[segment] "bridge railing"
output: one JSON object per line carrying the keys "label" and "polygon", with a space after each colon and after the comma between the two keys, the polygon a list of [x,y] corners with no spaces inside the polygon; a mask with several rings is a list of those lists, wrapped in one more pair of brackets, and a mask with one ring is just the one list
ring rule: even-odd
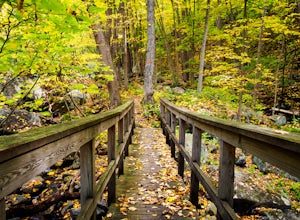
{"label": "bridge railing", "polygon": [[[260,158],[297,177],[300,178],[300,135],[286,132],[281,133],[271,129],[230,121],[215,118],[208,116],[204,116],[194,112],[178,107],[164,98],[160,99],[161,123],[166,138],[166,142],[171,146],[171,155],[175,158],[175,146],[179,147],[178,162],[178,173],[183,177],[184,167],[184,158],[191,168],[191,180],[190,199],[193,204],[198,205],[198,200],[199,182],[204,186],[212,201],[217,206],[218,214],[222,219],[237,219],[237,216],[233,209],[234,181],[235,148],[240,148],[245,151]],[[217,187],[215,187],[210,178],[200,169],[201,139],[203,131],[219,138],[220,142],[219,174]],[[192,132],[193,136],[192,143],[192,156],[185,148],[185,134],[188,126],[192,126]],[[178,127],[179,125],[179,134],[175,134]]]}
{"label": "bridge railing", "polygon": [[[80,193],[81,211],[77,219],[89,219],[94,215],[97,204],[101,198],[106,187],[108,187],[108,203],[114,202],[116,197],[116,168],[118,167],[118,174],[122,174],[123,170],[123,161],[128,152],[128,145],[130,144],[134,126],[134,101],[130,101],[110,111],[90,116],[74,121],[65,123],[31,130],[22,133],[0,137],[0,220],[6,219],[5,204],[5,196],[11,193],[19,187],[57,162],[73,152],[80,151],[80,178],[81,188]],[[106,170],[101,176],[97,183],[95,176],[95,150],[96,136],[107,130],[108,150],[108,165]],[[116,145],[116,135],[119,139]]]}

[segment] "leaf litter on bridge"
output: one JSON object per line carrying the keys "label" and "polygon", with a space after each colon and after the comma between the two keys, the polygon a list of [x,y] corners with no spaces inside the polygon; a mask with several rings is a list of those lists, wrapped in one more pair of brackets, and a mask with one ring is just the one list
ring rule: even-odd
{"label": "leaf litter on bridge", "polygon": [[119,177],[117,185],[118,188],[117,193],[118,198],[117,203],[112,204],[106,217],[108,219],[199,219],[199,216],[205,217],[205,219],[215,219],[215,216],[206,215],[206,207],[210,202],[205,198],[201,198],[201,208],[197,210],[195,206],[188,200],[189,196],[189,172],[186,170],[184,180],[178,174],[177,167],[177,163],[171,155],[169,146],[165,144],[165,138],[162,133],[161,129],[151,128],[151,122],[144,118],[142,112],[138,99],[136,102],[136,122],[137,126],[133,139],[133,143],[129,149],[129,155],[126,159],[125,166],[125,174]]}

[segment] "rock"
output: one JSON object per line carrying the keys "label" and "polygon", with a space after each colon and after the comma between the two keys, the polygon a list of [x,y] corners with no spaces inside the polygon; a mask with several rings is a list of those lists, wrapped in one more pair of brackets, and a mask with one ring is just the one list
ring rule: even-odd
{"label": "rock", "polygon": [[31,202],[31,199],[26,197],[22,195],[10,194],[12,195],[8,195],[6,198],[7,202],[12,203],[10,204],[15,205],[23,203]]}
{"label": "rock", "polygon": [[286,124],[287,122],[287,120],[285,116],[283,115],[274,115],[269,118],[277,124],[277,125],[282,126]]}
{"label": "rock", "polygon": [[29,128],[34,127],[38,127],[42,126],[42,122],[40,117],[38,113],[30,112],[26,110],[16,110],[12,115],[10,109],[1,109],[0,112],[0,116],[5,117],[3,118],[8,117],[4,123],[2,125],[2,129],[4,130],[13,132],[16,131],[29,127]]}
{"label": "rock", "polygon": [[184,94],[185,92],[185,91],[183,88],[179,87],[175,87],[174,89],[173,87],[173,92],[176,94]]}
{"label": "rock", "polygon": [[[3,91],[4,96],[5,96],[9,99],[11,99],[12,98],[14,94],[18,93],[21,89],[20,87],[21,85],[22,80],[19,78],[15,79],[12,83],[11,81],[9,84],[0,85],[0,90],[2,90],[5,85],[5,87]],[[6,82],[8,82],[12,79],[6,79]]]}
{"label": "rock", "polygon": [[241,156],[240,154],[236,162],[235,161],[235,165],[242,167],[245,167],[246,165],[246,158],[245,154],[242,153]]}
{"label": "rock", "polygon": [[78,209],[72,209],[71,212],[71,219],[74,219],[72,220],[76,219],[80,212],[81,208],[76,208]]}
{"label": "rock", "polygon": [[[189,133],[186,133],[185,146],[187,150],[190,154],[191,156],[192,150],[192,142],[193,134]],[[201,163],[206,163],[208,156],[208,146],[207,146],[203,144],[202,143],[201,150]]]}
{"label": "rock", "polygon": [[102,199],[102,201],[97,204],[97,208],[96,211],[97,217],[102,217],[106,216],[107,213],[109,209],[108,210],[108,205],[106,200]]}
{"label": "rock", "polygon": [[214,203],[210,202],[209,202],[206,208],[206,213],[212,216],[218,215],[217,214],[217,209]]}
{"label": "rock", "polygon": [[259,158],[255,156],[252,156],[252,161],[257,167],[261,172],[265,173],[269,172],[269,167],[270,167],[269,163],[265,162]]}
{"label": "rock", "polygon": [[38,99],[42,98],[46,98],[46,92],[40,87],[39,87],[33,91],[33,97],[35,100]]}
{"label": "rock", "polygon": [[73,201],[67,201],[67,205],[62,208],[61,213],[63,216],[67,213],[67,211],[73,207],[74,203]]}
{"label": "rock", "polygon": [[29,181],[22,185],[20,190],[24,193],[29,194],[35,194],[39,192],[39,191],[45,187],[44,180],[41,176],[37,176],[35,177]]}
{"label": "rock", "polygon": [[[88,96],[80,91],[78,90],[73,90],[68,93],[69,95],[70,97],[68,97],[67,98],[68,105],[69,109],[73,109],[75,108],[74,101],[76,105],[82,105],[86,102],[86,98],[88,98]],[[70,98],[71,96],[72,100],[70,100]]]}

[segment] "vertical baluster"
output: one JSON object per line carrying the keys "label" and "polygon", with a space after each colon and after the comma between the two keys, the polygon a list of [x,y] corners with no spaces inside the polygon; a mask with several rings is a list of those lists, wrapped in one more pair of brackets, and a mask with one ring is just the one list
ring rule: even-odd
{"label": "vertical baluster", "polygon": [[[193,127],[193,131],[192,150],[192,161],[196,163],[200,166],[201,149],[202,141],[202,130],[194,126]],[[194,171],[192,169],[191,176],[191,183],[190,196],[190,200],[194,205],[198,206],[198,199],[199,185],[199,181]]]}
{"label": "vertical baluster", "polygon": [[233,207],[233,203],[234,183],[234,168],[235,152],[235,148],[231,145],[221,140],[220,147],[220,157],[219,174],[219,178],[218,193],[219,197],[221,200],[225,200],[229,203],[231,207]]}
{"label": "vertical baluster", "polygon": [[[116,135],[116,126],[114,125],[108,129],[108,163],[109,163],[113,160],[115,160],[115,153]],[[114,202],[115,202],[116,196],[116,175],[115,170],[108,184],[108,203],[109,205]]]}
{"label": "vertical baluster", "polygon": [[95,194],[95,183],[96,185],[95,176],[95,139],[93,139],[93,140],[87,143],[80,148],[80,176],[81,174],[80,180],[81,186],[80,199],[81,205],[85,204],[86,200],[89,198],[93,198]]}
{"label": "vertical baluster", "polygon": [[[179,143],[183,148],[185,145],[185,135],[186,127],[186,123],[183,119],[179,119]],[[178,160],[178,173],[183,179],[184,173],[184,158],[181,151],[179,151]]]}
{"label": "vertical baluster", "polygon": [[[121,144],[123,144],[124,140],[124,127],[123,118],[119,120],[118,125],[118,144],[120,148]],[[120,175],[124,174],[124,152],[121,152],[120,155],[119,168],[118,175]]]}
{"label": "vertical baluster", "polygon": [[131,116],[133,123],[132,121],[133,125],[133,127],[132,136],[134,133],[134,128],[136,127],[135,122],[135,111],[134,104],[131,110]]}
{"label": "vertical baluster", "polygon": [[[174,135],[175,137],[176,135],[176,116],[175,114],[171,114],[171,130]],[[174,159],[175,157],[175,144],[173,140],[171,138],[170,141],[171,155]]]}
{"label": "vertical baluster", "polygon": [[163,104],[161,102],[160,105],[160,122],[162,130],[164,135],[166,134],[165,127],[163,121],[165,118],[165,108]]}
{"label": "vertical baluster", "polygon": [[[127,133],[128,131],[128,125],[129,127],[128,119],[128,115],[127,113],[124,117],[124,123],[123,121],[124,125],[124,132]],[[128,156],[129,154],[128,145],[130,141],[130,136],[129,138],[129,142],[128,143],[124,143],[126,144],[125,151],[125,156]]]}
{"label": "vertical baluster", "polygon": [[[171,115],[170,111],[166,110],[166,128],[170,127],[168,128],[170,128]],[[170,144],[170,137],[167,129],[166,132],[166,142],[169,146]]]}
{"label": "vertical baluster", "polygon": [[6,220],[6,216],[5,205],[5,199],[3,198],[1,199],[0,200],[0,220]]}

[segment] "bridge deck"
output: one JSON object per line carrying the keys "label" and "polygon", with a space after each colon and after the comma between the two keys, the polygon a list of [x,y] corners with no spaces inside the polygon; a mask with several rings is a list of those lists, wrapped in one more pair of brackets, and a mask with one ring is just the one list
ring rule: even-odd
{"label": "bridge deck", "polygon": [[146,128],[136,128],[133,139],[133,143],[129,148],[129,157],[126,157],[124,165],[124,174],[119,177],[117,181],[117,202],[112,204],[109,208],[108,219],[128,219],[132,220],[139,219],[198,219],[197,209],[188,201],[189,191],[189,187],[185,186],[183,180],[177,175],[176,162],[171,156],[168,145],[163,143],[164,138],[160,129]]}

